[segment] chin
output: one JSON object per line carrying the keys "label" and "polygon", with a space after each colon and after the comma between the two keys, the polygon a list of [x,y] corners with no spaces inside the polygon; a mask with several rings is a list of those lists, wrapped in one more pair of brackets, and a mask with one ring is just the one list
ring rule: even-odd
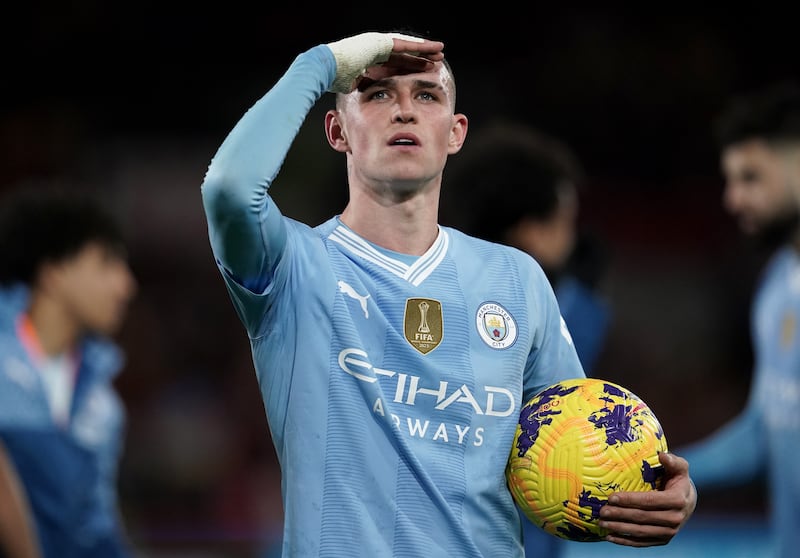
{"label": "chin", "polygon": [[113,336],[121,329],[121,320],[115,320],[108,320],[95,322],[88,327],[88,329],[97,335],[106,336]]}

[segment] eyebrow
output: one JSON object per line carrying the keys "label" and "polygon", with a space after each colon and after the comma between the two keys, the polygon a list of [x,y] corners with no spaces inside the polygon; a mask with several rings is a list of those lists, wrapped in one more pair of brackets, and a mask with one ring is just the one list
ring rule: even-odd
{"label": "eyebrow", "polygon": [[[437,89],[444,90],[444,87],[438,82],[421,79],[415,79],[413,83],[414,88],[421,89]],[[378,80],[369,84],[365,89],[371,89],[377,87],[396,87],[398,80],[394,78],[383,78],[385,79]]]}

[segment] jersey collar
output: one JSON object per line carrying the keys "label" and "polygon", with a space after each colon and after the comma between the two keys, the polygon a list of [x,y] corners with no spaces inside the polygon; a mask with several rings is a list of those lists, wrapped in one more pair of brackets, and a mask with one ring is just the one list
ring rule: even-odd
{"label": "jersey collar", "polygon": [[368,241],[340,223],[327,238],[337,243],[346,251],[372,263],[407,281],[415,286],[420,285],[438,266],[444,258],[447,252],[449,244],[449,237],[446,231],[439,225],[437,238],[427,251],[410,264],[398,257],[396,253],[378,246]]}

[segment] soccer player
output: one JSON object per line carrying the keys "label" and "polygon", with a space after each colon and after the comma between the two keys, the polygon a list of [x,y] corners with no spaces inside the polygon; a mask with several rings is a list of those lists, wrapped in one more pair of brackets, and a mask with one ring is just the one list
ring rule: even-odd
{"label": "soccer player", "polygon": [[[558,304],[585,372],[591,375],[604,343],[610,320],[610,306],[597,287],[603,269],[604,255],[594,239],[578,227],[579,188],[583,180],[583,170],[576,156],[567,145],[555,138],[525,125],[497,120],[472,133],[460,156],[449,163],[446,182],[460,191],[459,199],[444,207],[461,230],[483,239],[512,246],[531,254],[542,267],[554,290]],[[555,558],[566,551],[565,542],[549,534],[523,517],[525,556],[544,556]]]}
{"label": "soccer player", "polygon": [[769,484],[770,521],[780,558],[795,557],[800,547],[800,533],[796,519],[800,513],[800,482],[795,465],[800,454],[800,278],[800,100],[800,83],[780,83],[732,100],[720,116],[717,129],[722,172],[725,180],[723,204],[737,221],[742,232],[770,250],[770,260],[762,271],[751,308],[751,326],[754,360],[754,369],[748,401],[741,413],[708,437],[685,448],[683,454],[691,464],[692,475],[699,488],[723,488],[746,482],[766,472]]}
{"label": "soccer player", "polygon": [[0,554],[8,558],[122,558],[130,555],[117,507],[116,475],[126,415],[112,383],[122,364],[122,354],[109,338],[121,324],[127,305],[136,290],[136,282],[128,266],[121,232],[115,220],[93,201],[68,192],[62,194],[36,188],[31,191],[14,192],[0,202],[0,343]]}
{"label": "soccer player", "polygon": [[[453,73],[444,59],[442,43],[407,35],[370,32],[313,47],[297,56],[279,81],[242,116],[212,159],[201,188],[213,253],[229,294],[249,336],[268,421],[281,466],[284,525],[283,556],[411,557],[521,556],[521,523],[503,476],[522,402],[553,381],[585,376],[547,278],[533,258],[519,250],[473,238],[438,223],[439,195],[445,161],[460,150],[467,134],[467,117],[455,111],[456,91]],[[329,91],[336,92],[335,106],[324,115],[328,144],[346,158],[349,199],[342,213],[313,228],[281,214],[268,191],[310,109]],[[601,513],[615,543],[639,546],[667,544],[692,513],[697,499],[685,460],[669,453],[661,457],[669,480],[665,491],[617,493]]]}

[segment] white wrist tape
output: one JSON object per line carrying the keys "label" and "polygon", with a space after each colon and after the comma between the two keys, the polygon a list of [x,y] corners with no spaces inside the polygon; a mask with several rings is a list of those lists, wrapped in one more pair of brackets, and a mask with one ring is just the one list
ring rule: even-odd
{"label": "white wrist tape", "polygon": [[336,58],[336,77],[329,91],[340,93],[348,93],[353,90],[356,78],[364,72],[368,67],[386,62],[390,57],[393,47],[393,38],[417,42],[424,42],[421,38],[395,33],[367,32],[327,44]]}

